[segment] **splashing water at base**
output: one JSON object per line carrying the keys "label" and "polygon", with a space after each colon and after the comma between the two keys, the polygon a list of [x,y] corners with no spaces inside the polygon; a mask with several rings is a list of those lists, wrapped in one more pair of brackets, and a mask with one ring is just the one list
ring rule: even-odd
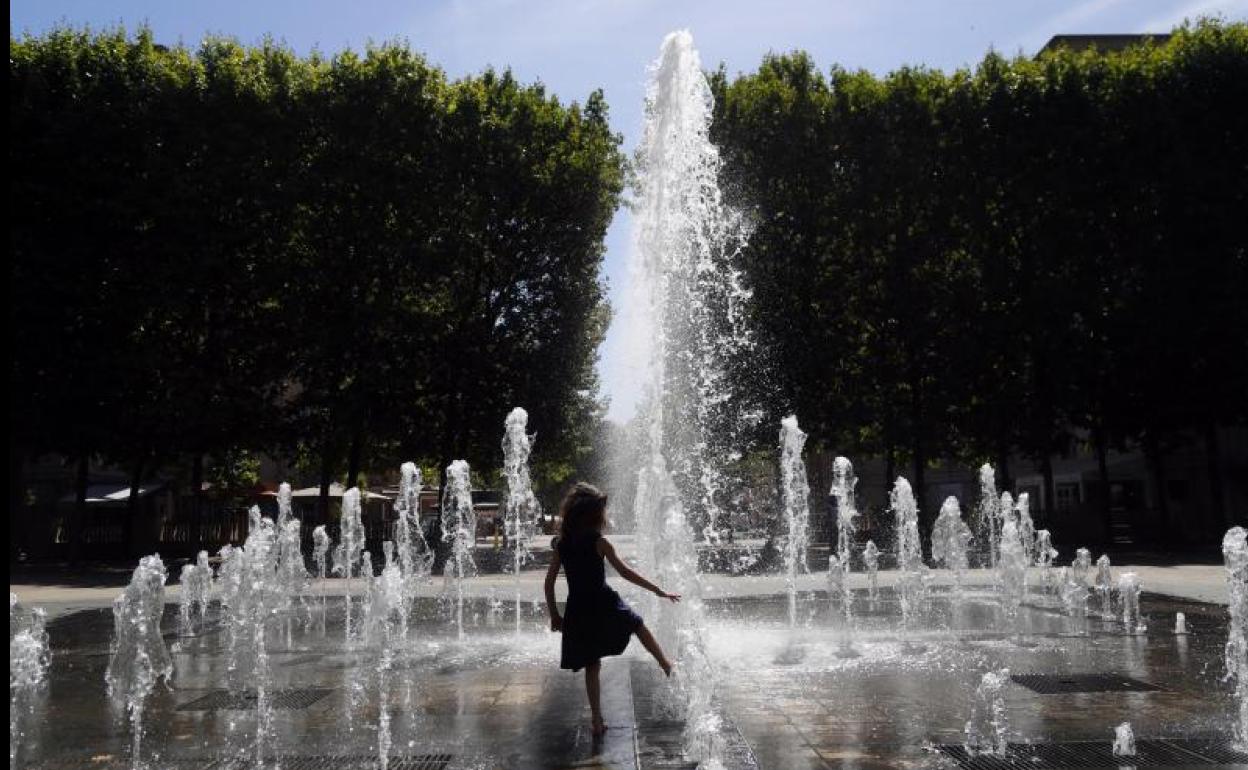
{"label": "splashing water at base", "polygon": [[980,755],[1007,756],[1009,723],[1005,708],[1003,690],[1010,677],[1008,668],[984,673],[973,697],[971,713],[964,729],[965,741],[964,747],[969,754]]}
{"label": "splashing water at base", "polygon": [[933,526],[932,537],[932,560],[954,572],[954,601],[960,602],[965,570],[968,566],[968,547],[972,537],[971,529],[962,521],[960,506],[956,497],[950,496],[943,502],[938,516]]}
{"label": "splashing water at base", "polygon": [[1134,733],[1130,722],[1123,722],[1114,728],[1114,738],[1112,746],[1112,756],[1129,757],[1133,757],[1137,755]]}
{"label": "splashing water at base", "polygon": [[179,598],[179,632],[181,636],[191,636],[195,634],[197,627],[203,624],[209,602],[213,580],[213,574],[207,551],[199,551],[196,562],[184,565],[180,571],[179,584],[181,591]]}

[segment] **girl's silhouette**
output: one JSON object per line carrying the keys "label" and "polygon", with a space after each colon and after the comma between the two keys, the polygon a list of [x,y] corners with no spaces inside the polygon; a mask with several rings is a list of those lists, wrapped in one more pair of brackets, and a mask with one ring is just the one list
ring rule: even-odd
{"label": "girl's silhouette", "polygon": [[[665,592],[631,569],[618,557],[611,543],[601,535],[606,523],[607,496],[591,485],[579,482],[566,496],[561,506],[561,531],[552,543],[553,555],[545,580],[545,592],[552,630],[562,632],[561,669],[586,670],[586,690],[591,711],[593,736],[601,736],[606,729],[601,716],[599,696],[600,658],[622,654],[634,634],[670,677],[672,667],[658,643],[643,621],[605,581],[604,559],[609,561],[621,577],[663,598],[677,603],[681,596]],[[569,588],[564,616],[560,616],[555,600],[555,583],[562,566]]]}

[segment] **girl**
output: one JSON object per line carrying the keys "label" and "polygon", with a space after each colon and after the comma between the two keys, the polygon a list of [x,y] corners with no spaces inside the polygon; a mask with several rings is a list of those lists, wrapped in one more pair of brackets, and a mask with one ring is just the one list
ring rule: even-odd
{"label": "girl", "polygon": [[[604,557],[624,579],[672,602],[679,602],[680,595],[665,592],[629,568],[617,555],[613,547],[602,535],[606,522],[607,496],[591,485],[578,482],[561,504],[561,531],[552,543],[553,556],[545,580],[545,593],[552,630],[562,632],[561,669],[586,670],[586,689],[591,711],[593,736],[601,736],[607,728],[601,717],[599,694],[600,658],[622,654],[634,633],[667,675],[671,675],[672,665],[643,621],[605,581]],[[564,616],[560,617],[555,599],[555,583],[561,566],[565,571],[569,589]]]}

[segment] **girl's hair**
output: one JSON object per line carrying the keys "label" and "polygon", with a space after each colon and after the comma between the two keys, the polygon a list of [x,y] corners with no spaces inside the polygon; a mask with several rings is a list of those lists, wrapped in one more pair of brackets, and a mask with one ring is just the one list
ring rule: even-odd
{"label": "girl's hair", "polygon": [[594,486],[583,482],[578,482],[567,494],[563,500],[560,509],[561,524],[560,537],[565,538],[591,529],[602,530],[606,523],[606,509],[608,497]]}

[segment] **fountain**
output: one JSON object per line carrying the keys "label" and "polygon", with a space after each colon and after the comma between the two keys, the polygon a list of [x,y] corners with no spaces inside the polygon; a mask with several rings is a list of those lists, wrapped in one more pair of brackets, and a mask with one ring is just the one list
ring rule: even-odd
{"label": "fountain", "polygon": [[999,531],[1002,517],[998,492],[995,483],[995,472],[991,464],[983,464],[979,470],[980,497],[976,510],[976,519],[982,542],[987,546],[986,565],[991,569],[996,569],[999,541]]}
{"label": "fountain", "polygon": [[1033,519],[1030,514],[1029,494],[1025,492],[1019,494],[1015,503],[1016,520],[1018,529],[1018,535],[1023,547],[1024,554],[1028,565],[1034,564],[1036,556],[1036,532]]}
{"label": "fountain", "polygon": [[1114,728],[1115,735],[1112,746],[1112,754],[1116,757],[1135,757],[1137,753],[1136,748],[1136,744],[1133,730],[1129,722],[1123,722]]}
{"label": "fountain", "polygon": [[213,574],[207,551],[198,551],[196,562],[183,565],[179,575],[180,594],[179,599],[179,634],[185,637],[194,636],[198,627],[202,627],[210,599],[213,580]]}
{"label": "fountain", "polygon": [[1118,590],[1122,605],[1122,619],[1124,631],[1129,634],[1141,634],[1145,632],[1146,627],[1140,614],[1139,599],[1141,591],[1141,582],[1137,574],[1133,572],[1127,572],[1120,575],[1118,581]]}
{"label": "fountain", "polygon": [[1009,669],[1003,669],[984,673],[974,693],[970,717],[966,723],[964,731],[965,737],[964,747],[968,754],[1006,757],[1008,749],[1009,722],[1004,703],[1003,690],[1010,677]]}
{"label": "fountain", "polygon": [[45,612],[40,608],[27,609],[20,604],[17,594],[10,592],[10,767],[19,767],[18,761],[25,732],[25,721],[33,716],[35,696],[44,686],[50,661],[48,638],[45,628]]}
{"label": "fountain", "polygon": [[528,413],[522,408],[516,407],[508,415],[505,421],[505,434],[502,446],[504,457],[504,475],[507,483],[508,491],[504,506],[507,543],[512,553],[512,569],[514,585],[514,620],[516,633],[520,633],[521,615],[521,589],[520,580],[522,565],[531,558],[529,549],[540,513],[540,507],[532,488],[529,467],[529,459],[535,437],[527,433]]}
{"label": "fountain", "polygon": [[1114,617],[1112,601],[1113,588],[1114,584],[1109,557],[1104,554],[1096,561],[1095,589],[1100,601],[1100,612],[1102,619],[1108,620]]}
{"label": "fountain", "polygon": [[998,571],[1006,629],[1014,631],[1016,639],[1020,639],[1022,634],[1021,619],[1019,613],[1021,605],[1025,600],[1027,588],[1026,575],[1028,560],[1013,517],[1007,517],[1002,525],[999,552]]}
{"label": "fountain", "polygon": [[395,506],[396,515],[394,547],[404,581],[404,591],[405,601],[409,606],[415,595],[416,586],[429,576],[434,559],[434,552],[426,539],[420,516],[420,493],[422,485],[421,472],[415,463],[408,461],[400,466],[400,484]]}
{"label": "fountain", "polygon": [[836,566],[840,573],[839,587],[842,594],[841,601],[844,624],[841,648],[843,653],[852,650],[853,620],[853,596],[849,581],[849,575],[851,571],[851,534],[855,526],[854,521],[858,515],[855,498],[856,479],[851,462],[847,458],[838,456],[833,462],[833,480],[831,492],[836,504],[837,518],[837,551]]}
{"label": "fountain", "polygon": [[[315,566],[318,583],[323,586],[327,576],[328,562],[328,556],[330,549],[331,541],[325,526],[319,525],[313,529],[313,561]],[[321,601],[320,622],[323,628],[326,621],[327,611],[326,597],[323,591],[318,589]]]}
{"label": "fountain", "polygon": [[796,415],[782,419],[780,437],[781,453],[780,462],[782,498],[785,522],[787,527],[784,543],[785,584],[788,597],[788,612],[790,628],[796,624],[796,585],[798,573],[807,571],[809,507],[808,503],[809,489],[804,460],[802,454],[807,435],[799,429]]}
{"label": "fountain", "polygon": [[355,566],[360,559],[364,546],[365,535],[361,515],[361,498],[359,489],[354,487],[345,491],[342,497],[341,512],[340,541],[335,551],[334,573],[344,576],[344,611],[345,615],[344,638],[349,644],[353,636],[352,622],[352,603],[353,576],[357,573]]}
{"label": "fountain", "polygon": [[1081,636],[1087,634],[1088,591],[1086,585],[1077,578],[1074,569],[1063,567],[1059,573],[1058,585],[1059,595],[1065,614],[1070,620],[1070,633]]}
{"label": "fountain", "polygon": [[973,536],[970,529],[962,520],[959,502],[954,496],[948,496],[943,503],[938,516],[933,526],[932,537],[932,560],[954,573],[954,587],[955,603],[959,599],[968,562],[967,551]]}
{"label": "fountain", "polygon": [[1080,547],[1076,552],[1076,556],[1072,563],[1071,567],[1072,579],[1079,584],[1085,587],[1089,587],[1089,582],[1092,566],[1091,554],[1089,549]]}
{"label": "fountain", "polygon": [[1230,619],[1225,654],[1225,679],[1233,683],[1233,695],[1238,711],[1238,720],[1233,729],[1235,743],[1242,751],[1248,751],[1248,530],[1237,526],[1228,530],[1223,539],[1222,546],[1228,586],[1228,612]]}
{"label": "fountain", "polygon": [[442,539],[451,544],[449,559],[453,566],[449,573],[443,568],[448,580],[454,580],[455,606],[454,620],[458,638],[462,640],[464,636],[463,615],[464,593],[464,580],[476,569],[472,554],[475,548],[477,523],[472,497],[469,464],[463,460],[455,460],[446,469],[447,483],[441,502]]}
{"label": "fountain", "polygon": [[879,550],[872,540],[868,540],[864,547],[863,558],[865,568],[867,573],[869,596],[872,602],[875,602],[878,596],[878,584]]}
{"label": "fountain", "polygon": [[142,768],[141,750],[144,727],[143,715],[147,700],[159,681],[169,679],[173,672],[172,660],[160,629],[164,606],[164,590],[167,574],[159,555],[150,555],[141,559],[128,585],[113,602],[114,632],[105,679],[109,696],[128,715],[131,732],[131,767]]}
{"label": "fountain", "polygon": [[1186,621],[1185,613],[1181,612],[1177,612],[1175,618],[1174,634],[1177,636],[1187,635],[1189,633]]}
{"label": "fountain", "polygon": [[890,509],[894,512],[896,523],[896,554],[899,573],[898,584],[902,613],[902,627],[906,633],[914,630],[925,599],[926,568],[922,560],[922,553],[918,527],[918,508],[909,482],[904,477],[898,477],[890,493]]}
{"label": "fountain", "polygon": [[1048,529],[1042,529],[1035,532],[1034,566],[1040,570],[1040,584],[1045,593],[1060,594],[1062,583],[1053,581],[1052,567],[1059,552],[1052,545],[1051,535]]}
{"label": "fountain", "polygon": [[395,546],[390,540],[383,543],[385,564],[377,579],[371,579],[371,572],[364,573],[369,584],[367,608],[362,620],[366,650],[376,650],[376,662],[370,668],[376,684],[378,716],[377,739],[377,767],[381,770],[388,769],[392,741],[390,691],[395,651],[405,642],[407,635],[409,598],[406,578],[395,556]]}
{"label": "fountain", "polygon": [[305,627],[312,622],[312,614],[306,598],[310,577],[307,570],[302,551],[301,521],[287,516],[284,524],[276,525],[277,547],[278,590],[284,605],[279,609],[285,617],[286,643],[289,650],[293,645],[293,624],[297,609],[302,607]]}

